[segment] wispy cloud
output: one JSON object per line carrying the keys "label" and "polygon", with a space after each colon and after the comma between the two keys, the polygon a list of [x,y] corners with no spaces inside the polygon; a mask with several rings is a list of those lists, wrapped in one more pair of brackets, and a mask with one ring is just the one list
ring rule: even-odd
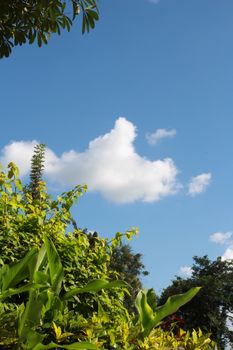
{"label": "wispy cloud", "polygon": [[181,268],[180,266],[179,275],[180,275],[184,277],[188,277],[187,278],[192,276],[193,271],[191,267],[189,266],[182,266]]}
{"label": "wispy cloud", "polygon": [[210,235],[210,241],[211,241],[218,244],[225,244],[230,242],[230,239],[233,235],[233,233],[231,232],[217,232]]}
{"label": "wispy cloud", "polygon": [[[173,160],[169,158],[158,160],[150,160],[138,154],[135,148],[134,143],[137,135],[135,126],[130,122],[121,116],[116,121],[112,130],[104,135],[98,137],[90,142],[86,150],[80,153],[74,150],[63,153],[59,158],[51,149],[46,149],[45,170],[45,174],[49,180],[62,185],[70,185],[87,183],[89,191],[95,191],[100,193],[104,197],[116,203],[128,203],[136,201],[154,202],[159,200],[166,196],[173,195],[179,190],[180,186],[177,180],[178,171]],[[6,164],[11,161],[15,162],[21,170],[22,175],[26,175],[30,169],[30,160],[33,153],[33,149],[37,141],[27,141],[13,142],[3,148],[0,157],[0,163]]]}
{"label": "wispy cloud", "polygon": [[210,183],[212,177],[211,173],[205,173],[201,174],[191,178],[191,180],[188,186],[188,194],[192,196],[198,195],[199,194],[205,191],[206,188]]}
{"label": "wispy cloud", "polygon": [[213,243],[224,245],[226,246],[225,251],[222,256],[222,260],[229,260],[233,259],[233,232],[229,231],[227,232],[217,232],[210,235],[210,241],[215,242]]}
{"label": "wispy cloud", "polygon": [[164,138],[170,138],[175,136],[176,134],[176,130],[174,129],[170,130],[162,129],[158,129],[153,133],[149,134],[149,132],[146,136],[146,138],[148,142],[150,145],[154,145],[158,143],[158,141],[159,141]]}

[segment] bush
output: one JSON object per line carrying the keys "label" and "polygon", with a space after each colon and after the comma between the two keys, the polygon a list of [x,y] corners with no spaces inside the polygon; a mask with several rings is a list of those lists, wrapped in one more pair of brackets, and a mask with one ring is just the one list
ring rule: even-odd
{"label": "bush", "polygon": [[134,313],[130,314],[124,306],[124,298],[129,292],[124,283],[117,280],[119,274],[110,267],[111,257],[116,248],[122,241],[123,235],[129,240],[136,232],[135,228],[123,234],[119,233],[110,241],[94,235],[90,235],[78,228],[71,214],[71,207],[86,190],[86,187],[78,186],[54,199],[48,194],[44,182],[38,181],[37,196],[33,196],[30,188],[22,186],[16,166],[10,162],[7,173],[0,172],[0,334],[0,349],[14,349],[39,350],[52,348],[75,349],[121,349],[129,350],[170,348],[174,349],[180,346],[188,350],[200,349],[207,350],[207,345],[212,346],[210,340],[200,338],[199,347],[191,347],[190,336],[186,334],[186,340],[177,337],[173,334],[154,327],[158,326],[163,318],[175,311],[197,293],[199,288],[194,288],[186,293],[171,298],[161,307],[157,307],[155,298],[151,290],[139,292],[135,303],[140,316],[138,319]]}
{"label": "bush", "polygon": [[[82,230],[72,228],[73,219],[70,212],[71,207],[86,190],[85,186],[77,186],[69,192],[64,193],[55,200],[48,194],[44,182],[39,183],[39,189],[40,195],[38,199],[33,199],[30,190],[23,188],[17,167],[11,162],[8,167],[8,173],[0,172],[0,266],[13,263],[22,259],[33,246],[38,249],[43,245],[43,236],[48,236],[53,242],[59,254],[64,270],[64,279],[61,293],[63,294],[72,288],[77,287],[81,287],[86,284],[91,280],[98,279],[108,279],[110,275],[113,279],[117,274],[109,269],[110,258],[113,247],[117,246],[121,239],[121,235],[109,242],[105,239],[96,237],[90,237]],[[100,310],[107,313],[111,313],[108,326],[110,330],[113,325],[116,326],[123,319],[127,320],[129,316],[122,303],[126,289],[114,291],[104,290],[98,296],[84,294],[75,298],[75,301],[70,303],[69,307],[73,313],[79,312],[79,323],[81,316],[85,318],[91,317]],[[18,306],[25,301],[23,296],[14,296],[10,301]],[[69,327],[63,331],[74,332],[71,326],[74,320],[65,326]],[[126,233],[128,237],[134,234],[133,230]]]}

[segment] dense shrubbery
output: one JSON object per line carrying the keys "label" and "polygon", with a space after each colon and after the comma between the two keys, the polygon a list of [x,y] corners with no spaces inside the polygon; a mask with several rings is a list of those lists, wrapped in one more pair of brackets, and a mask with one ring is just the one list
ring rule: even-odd
{"label": "dense shrubbery", "polygon": [[136,302],[139,318],[134,314],[129,314],[124,305],[124,298],[130,291],[130,287],[118,280],[118,273],[110,267],[112,252],[122,241],[123,236],[129,239],[137,232],[133,229],[124,234],[118,233],[111,241],[97,237],[89,236],[77,227],[70,213],[71,207],[85,191],[85,187],[77,186],[71,191],[64,193],[55,200],[47,194],[45,184],[39,180],[37,186],[38,195],[34,197],[31,188],[24,188],[18,177],[18,168],[12,162],[8,167],[8,173],[0,173],[0,321],[0,349],[19,349],[36,350],[53,348],[74,349],[124,349],[128,350],[151,349],[174,349],[181,347],[190,350],[198,349],[205,350],[213,348],[209,337],[194,333],[191,335],[183,333],[178,336],[154,327],[158,326],[163,318],[175,311],[194,296],[198,290],[194,288],[185,294],[171,298],[161,307],[157,307],[154,293],[142,291],[138,294]]}
{"label": "dense shrubbery", "polygon": [[[79,196],[85,191],[85,187],[77,186],[72,190],[59,196],[55,202],[47,193],[43,182],[39,182],[39,187],[40,196],[35,200],[28,189],[24,190],[18,176],[18,169],[11,163],[7,175],[2,172],[0,176],[0,254],[1,258],[0,265],[12,263],[24,257],[27,252],[33,247],[41,248],[43,241],[43,236],[48,235],[55,245],[61,259],[64,270],[64,276],[63,285],[61,293],[63,294],[72,287],[81,287],[91,280],[99,278],[102,279],[108,279],[110,272],[108,269],[112,249],[120,240],[120,234],[111,243],[104,239],[96,238],[92,240],[86,235],[86,233],[76,229],[70,232],[68,230],[73,221],[70,212],[71,206],[77,201]],[[124,295],[124,290],[110,291],[105,290],[98,297],[85,294],[74,300],[69,306],[75,313],[78,309],[80,314],[87,318],[91,316],[99,310],[111,314],[108,325],[109,329],[120,321],[119,316],[127,321],[128,313],[122,303]],[[22,298],[15,297],[11,300],[17,304],[23,301]],[[135,233],[133,232],[127,232],[128,237]],[[115,273],[111,271],[112,279]],[[69,332],[74,331],[69,328]]]}

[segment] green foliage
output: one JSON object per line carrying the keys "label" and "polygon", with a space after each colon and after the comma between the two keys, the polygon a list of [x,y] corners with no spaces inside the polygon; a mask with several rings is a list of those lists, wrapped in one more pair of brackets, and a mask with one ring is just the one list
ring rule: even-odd
{"label": "green foliage", "polygon": [[[33,198],[31,191],[25,191],[19,178],[18,168],[10,162],[7,173],[0,171],[0,330],[0,349],[35,350],[54,348],[71,349],[109,349],[123,350],[156,349],[157,343],[148,347],[150,340],[157,331],[153,329],[165,315],[174,310],[190,298],[171,298],[169,302],[161,307],[156,307],[156,298],[152,290],[146,292],[141,292],[137,300],[137,307],[139,308],[140,320],[133,314],[129,314],[124,305],[124,298],[129,292],[125,282],[117,280],[120,274],[111,267],[111,258],[116,248],[122,245],[122,238],[129,239],[138,232],[134,228],[123,234],[118,232],[111,241],[101,238],[97,234],[90,237],[87,233],[78,228],[71,214],[71,209],[73,205],[86,190],[86,186],[77,186],[73,189],[60,195],[55,199],[48,195],[45,184],[39,180],[37,188],[39,195]],[[142,315],[151,309],[153,314],[149,311],[150,324],[146,326]],[[206,350],[206,347],[201,347],[200,350]]]}
{"label": "green foliage", "polygon": [[212,350],[216,349],[215,344],[211,339],[209,334],[204,335],[200,329],[197,331],[193,330],[192,332],[187,332],[181,329],[180,328],[178,334],[175,334],[171,331],[164,331],[160,328],[155,328],[148,337],[143,340],[138,340],[138,349],[145,350],[147,349],[152,350],[170,350],[174,349],[197,350]]}
{"label": "green foliage", "polygon": [[51,34],[56,33],[60,35],[63,29],[70,31],[71,27],[78,16],[82,16],[82,32],[89,32],[89,30],[94,28],[96,22],[99,18],[99,13],[96,1],[94,0],[73,0],[70,2],[66,0],[16,0],[6,1],[2,0],[0,3],[0,58],[7,57],[11,54],[13,46],[22,45],[26,43],[32,44],[35,40],[40,48],[43,44],[47,44]]}
{"label": "green foliage", "polygon": [[145,267],[142,261],[142,255],[138,253],[136,255],[132,250],[129,244],[122,244],[124,245],[119,245],[113,249],[110,262],[110,268],[115,271],[119,274],[119,278],[127,282],[131,287],[131,294],[125,296],[124,304],[128,311],[135,312],[135,299],[140,289],[142,289],[142,284],[140,279],[141,275],[148,276],[148,271],[145,271]]}
{"label": "green foliage", "polygon": [[233,347],[233,332],[227,327],[228,317],[233,311],[233,261],[223,261],[220,257],[216,260],[212,261],[206,256],[202,257],[194,257],[194,263],[192,267],[193,273],[190,278],[184,279],[177,277],[168,288],[164,290],[159,301],[162,303],[171,295],[175,293],[181,293],[197,285],[201,285],[202,289],[194,299],[189,303],[181,308],[179,315],[184,319],[184,326],[186,330],[191,330],[200,327],[203,331],[211,333],[213,339],[217,342],[219,349],[224,349],[227,342],[229,342]]}
{"label": "green foliage", "polygon": [[201,287],[196,287],[191,289],[187,292],[183,294],[175,295],[168,298],[165,304],[161,306],[157,306],[155,302],[149,304],[147,298],[148,290],[143,290],[138,293],[136,300],[136,306],[139,314],[139,318],[142,330],[142,333],[144,337],[148,336],[154,327],[158,326],[163,319],[177,311],[180,307],[189,302],[199,291]]}
{"label": "green foliage", "polygon": [[[26,304],[22,303],[19,307],[19,312],[17,316],[17,337],[12,345],[16,344],[19,349],[25,344],[27,349],[35,350],[36,349],[59,347],[59,345],[47,341],[46,346],[41,343],[46,340],[46,336],[37,331],[41,328],[51,326],[55,329],[56,338],[61,341],[61,332],[54,322],[58,316],[62,316],[67,307],[68,301],[81,293],[96,293],[105,288],[118,288],[126,285],[120,281],[109,282],[104,280],[98,280],[92,281],[82,288],[75,288],[66,293],[62,297],[61,293],[64,274],[62,264],[57,251],[52,241],[45,237],[44,244],[37,254],[35,247],[26,256],[13,266],[5,265],[0,269],[0,299],[1,303],[13,295],[29,292],[26,300]],[[96,346],[87,342],[72,343],[69,347],[62,346],[68,349],[99,349]],[[68,332],[63,334],[64,339],[74,334]],[[19,289],[16,285],[20,285]],[[30,281],[25,283],[25,280]]]}
{"label": "green foliage", "polygon": [[[42,247],[44,235],[49,237],[55,246],[60,258],[64,273],[61,295],[74,296],[68,293],[74,288],[80,295],[68,300],[69,308],[65,315],[59,320],[58,325],[62,327],[62,331],[73,333],[81,323],[99,314],[108,320],[105,333],[105,342],[109,341],[113,327],[118,327],[121,322],[129,318],[128,312],[123,305],[123,301],[126,288],[112,290],[110,282],[103,282],[105,289],[97,294],[89,293],[81,288],[94,280],[101,280],[108,281],[118,275],[109,269],[110,258],[113,247],[111,242],[101,238],[96,237],[94,248],[91,244],[86,233],[81,230],[75,229],[71,232],[73,219],[70,212],[72,206],[86,190],[86,187],[77,186],[73,189],[61,195],[55,200],[48,195],[43,181],[39,183],[40,199],[34,199],[29,191],[24,192],[21,182],[18,177],[18,168],[10,162],[7,173],[0,172],[0,266],[11,264],[25,257],[29,250],[34,247],[38,249]],[[11,297],[3,307],[3,313],[7,307],[13,316],[7,322],[12,323],[14,319],[14,314],[25,300],[25,294],[18,295],[13,293]],[[52,273],[54,288],[59,288],[62,279],[58,273],[60,269],[57,265]],[[118,237],[113,239],[114,247],[119,243]],[[43,276],[40,272],[37,277],[39,283]],[[2,317],[3,323],[7,320],[5,313]],[[127,235],[132,235],[134,231],[127,231]],[[86,340],[84,333],[80,340]],[[98,290],[104,286],[97,285]],[[44,256],[40,252],[41,260]],[[0,343],[1,341],[1,330],[0,332]]]}
{"label": "green foliage", "polygon": [[31,162],[30,183],[28,188],[31,192],[32,198],[35,199],[40,199],[40,184],[42,181],[42,175],[44,167],[45,151],[45,145],[43,144],[37,144],[34,148],[34,153]]}

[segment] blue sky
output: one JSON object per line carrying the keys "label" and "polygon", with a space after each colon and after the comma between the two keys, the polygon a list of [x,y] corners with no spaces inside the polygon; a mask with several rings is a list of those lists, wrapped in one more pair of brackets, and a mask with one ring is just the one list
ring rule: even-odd
{"label": "blue sky", "polygon": [[[3,164],[12,159],[19,164],[26,174],[34,140],[46,143],[48,150],[46,176],[53,190],[62,191],[79,182],[88,182],[90,190],[80,201],[75,212],[78,224],[111,237],[118,231],[124,231],[133,226],[137,226],[141,234],[131,242],[134,250],[143,254],[143,260],[150,275],[145,280],[145,286],[153,286],[159,293],[181,269],[192,265],[192,256],[208,254],[212,258],[219,256],[232,256],[233,163],[232,158],[233,140],[232,136],[233,124],[233,2],[229,0],[162,0],[158,2],[142,0],[110,0],[100,2],[101,18],[94,31],[84,37],[80,33],[80,23],[76,24],[70,33],[64,33],[59,37],[53,36],[47,47],[39,48],[27,45],[15,49],[11,57],[0,61],[1,91],[1,106],[0,159]],[[195,182],[192,188],[188,187],[194,177]]]}

